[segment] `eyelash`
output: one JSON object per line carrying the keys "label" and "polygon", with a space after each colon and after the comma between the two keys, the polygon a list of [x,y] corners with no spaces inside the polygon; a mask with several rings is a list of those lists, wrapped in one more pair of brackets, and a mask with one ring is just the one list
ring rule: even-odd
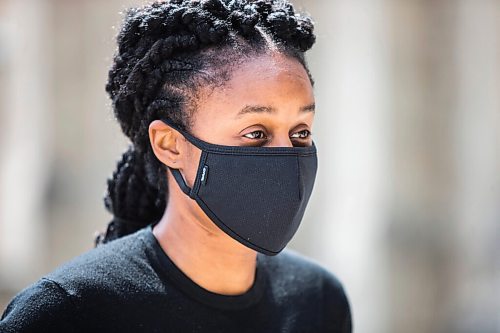
{"label": "eyelash", "polygon": [[[247,138],[257,140],[264,140],[266,139],[265,134],[263,131],[259,130],[245,134],[244,136]],[[300,131],[295,133],[290,137],[304,140],[302,139],[307,139],[311,134],[312,133],[308,130],[302,130]],[[256,133],[264,135],[265,136],[260,138],[254,137],[249,137],[246,135],[258,134]],[[293,135],[297,135],[296,134],[300,135],[297,137],[293,137]],[[305,135],[303,138],[302,135]]]}

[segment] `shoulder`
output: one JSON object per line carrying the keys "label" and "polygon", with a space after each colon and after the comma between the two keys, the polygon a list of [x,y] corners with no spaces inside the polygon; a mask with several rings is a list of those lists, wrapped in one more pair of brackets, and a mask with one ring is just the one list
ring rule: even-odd
{"label": "shoulder", "polygon": [[[148,260],[146,239],[147,229],[145,228],[134,233],[112,241],[92,249],[68,261],[17,294],[11,301],[5,311],[0,322],[0,332],[32,332],[48,331],[43,328],[61,327],[60,331],[71,332],[71,328],[64,326],[72,323],[75,327],[80,326],[74,322],[83,321],[87,313],[92,313],[89,309],[100,306],[105,307],[121,301],[124,295],[141,291],[152,286],[148,282],[155,278],[155,273]],[[4,326],[17,328],[12,330],[3,330]]]}
{"label": "shoulder", "polygon": [[44,277],[56,282],[70,294],[75,300],[76,306],[82,310],[92,308],[94,304],[104,307],[123,302],[123,299],[132,295],[144,295],[150,292],[156,292],[162,286],[158,281],[158,274],[151,261],[150,239],[151,240],[149,227],[145,227],[132,234],[122,237],[92,249],[76,257],[60,266]]}
{"label": "shoulder", "polygon": [[263,260],[266,267],[274,274],[278,276],[284,275],[288,281],[288,283],[294,283],[301,282],[301,284],[306,284],[313,287],[327,288],[339,294],[345,294],[343,285],[336,275],[335,275],[313,259],[307,257],[291,249],[286,249],[274,257],[268,257]]}
{"label": "shoulder", "polygon": [[47,278],[43,278],[24,289],[13,298],[5,310],[0,321],[0,332],[37,332],[46,331],[49,327],[58,331],[72,332],[72,328],[70,324],[74,315],[73,311],[74,309],[71,298],[63,288],[55,282]]}
{"label": "shoulder", "polygon": [[282,299],[285,304],[301,304],[302,308],[306,308],[324,314],[321,316],[324,326],[334,332],[351,332],[351,312],[350,305],[347,294],[342,283],[336,275],[328,270],[317,262],[295,251],[286,249],[279,254],[273,257],[263,257],[263,261],[270,275],[270,282],[274,295],[278,299]]}
{"label": "shoulder", "polygon": [[145,238],[146,229],[142,229],[134,233],[120,238],[92,249],[66,262],[47,275],[46,278],[55,281],[64,287],[77,287],[81,285],[87,286],[91,285],[112,283],[114,278],[119,276],[126,279],[131,274],[140,274],[141,270],[135,268],[147,267],[144,238]]}

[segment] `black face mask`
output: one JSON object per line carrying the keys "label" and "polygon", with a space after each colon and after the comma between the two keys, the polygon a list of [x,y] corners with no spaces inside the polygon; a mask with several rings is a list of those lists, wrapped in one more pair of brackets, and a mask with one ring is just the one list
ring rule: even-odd
{"label": "black face mask", "polygon": [[305,147],[250,147],[217,145],[205,142],[180,129],[168,119],[161,120],[181,133],[192,144],[202,151],[193,188],[189,188],[179,170],[170,168],[176,181],[184,193],[196,201],[210,219],[227,234],[244,245],[267,255],[276,255],[285,247],[298,229],[313,188],[317,167],[316,145]]}

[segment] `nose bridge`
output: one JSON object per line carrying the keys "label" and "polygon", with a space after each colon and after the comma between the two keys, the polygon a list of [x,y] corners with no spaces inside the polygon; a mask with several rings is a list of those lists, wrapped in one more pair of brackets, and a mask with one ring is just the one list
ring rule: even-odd
{"label": "nose bridge", "polygon": [[279,133],[275,133],[272,137],[272,139],[268,146],[269,147],[293,147],[293,145],[290,139],[288,132],[286,132],[280,131]]}

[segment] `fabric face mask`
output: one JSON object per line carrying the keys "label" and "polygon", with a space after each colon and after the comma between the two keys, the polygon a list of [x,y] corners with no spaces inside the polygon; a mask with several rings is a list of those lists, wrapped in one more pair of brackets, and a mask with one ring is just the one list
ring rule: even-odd
{"label": "fabric face mask", "polygon": [[305,147],[253,147],[227,146],[207,143],[180,129],[168,119],[162,119],[163,122],[180,132],[192,144],[202,151],[193,187],[189,187],[178,169],[169,168],[182,191],[196,202],[211,220],[228,235],[248,247],[267,255],[275,255],[282,251],[298,229],[313,188],[317,169],[316,145]]}

